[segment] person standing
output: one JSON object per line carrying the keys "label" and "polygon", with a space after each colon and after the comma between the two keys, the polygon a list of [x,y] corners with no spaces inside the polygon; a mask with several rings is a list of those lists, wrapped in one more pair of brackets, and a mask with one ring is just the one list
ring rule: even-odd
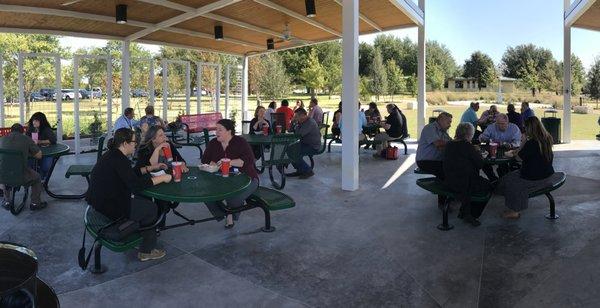
{"label": "person standing", "polygon": [[[42,159],[42,153],[40,149],[32,139],[24,135],[24,127],[17,123],[11,126],[10,132],[7,136],[0,138],[0,149],[15,150],[21,153],[25,162],[30,157],[37,159]],[[30,210],[38,210],[46,207],[48,203],[41,200],[42,186],[41,178],[39,174],[28,166],[27,165],[23,165],[24,176],[25,186],[31,186],[31,197]],[[5,200],[11,200],[10,192],[3,186],[3,194]],[[15,166],[13,167],[17,168],[20,166]]]}

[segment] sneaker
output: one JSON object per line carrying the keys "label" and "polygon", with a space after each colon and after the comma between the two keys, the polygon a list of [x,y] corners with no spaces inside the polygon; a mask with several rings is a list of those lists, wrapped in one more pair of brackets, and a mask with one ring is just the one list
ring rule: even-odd
{"label": "sneaker", "polygon": [[34,211],[42,209],[46,207],[47,207],[47,202],[33,203],[34,202],[30,203],[30,210]]}
{"label": "sneaker", "polygon": [[138,255],[138,259],[143,262],[146,261],[150,260],[154,260],[163,258],[166,254],[167,253],[163,250],[157,249],[152,249],[150,253],[145,253],[139,252]]}
{"label": "sneaker", "polygon": [[299,178],[300,179],[307,179],[313,176],[314,176],[314,172],[312,170],[310,171],[309,171],[300,175]]}

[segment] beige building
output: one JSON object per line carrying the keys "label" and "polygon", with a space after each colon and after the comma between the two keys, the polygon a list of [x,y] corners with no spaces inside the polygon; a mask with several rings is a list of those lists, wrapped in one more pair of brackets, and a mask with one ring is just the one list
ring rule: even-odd
{"label": "beige building", "polygon": [[[460,92],[472,92],[479,91],[478,83],[476,78],[455,77],[447,79],[444,88],[449,91]],[[501,77],[502,91],[504,93],[510,93],[514,92],[517,79],[505,77]],[[498,90],[496,82],[495,84],[489,86],[484,84],[481,88],[481,91],[486,91],[497,92]]]}

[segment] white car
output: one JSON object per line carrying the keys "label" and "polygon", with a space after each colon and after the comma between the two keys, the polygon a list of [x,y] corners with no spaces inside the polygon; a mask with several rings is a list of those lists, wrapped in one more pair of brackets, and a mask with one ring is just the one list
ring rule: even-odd
{"label": "white car", "polygon": [[[71,100],[75,98],[75,93],[73,89],[62,89],[61,92],[62,96],[61,97],[62,100]],[[81,99],[82,98],[81,93],[77,93],[79,99]],[[56,99],[56,92],[53,96],[53,99]]]}

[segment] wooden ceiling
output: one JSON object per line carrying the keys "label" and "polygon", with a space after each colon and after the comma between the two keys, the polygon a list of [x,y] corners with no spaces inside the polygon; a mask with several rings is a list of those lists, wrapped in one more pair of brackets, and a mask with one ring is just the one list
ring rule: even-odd
{"label": "wooden ceiling", "polygon": [[594,30],[600,31],[600,1],[595,1],[592,5],[585,13],[574,22],[573,26],[576,27]]}
{"label": "wooden ceiling", "polygon": [[[113,39],[129,39],[141,42],[191,48],[237,55],[262,53],[267,51],[266,41],[271,38],[275,40],[275,49],[282,49],[341,38],[342,28],[342,0],[315,0],[317,15],[312,18],[305,17],[305,3],[301,0],[78,0],[0,0],[0,32],[44,33]],[[405,13],[416,6],[409,0],[360,0],[360,34],[365,34],[415,26],[416,22]],[[128,24],[115,23],[115,4],[128,4]],[[224,40],[214,40],[214,25],[223,25]]]}

